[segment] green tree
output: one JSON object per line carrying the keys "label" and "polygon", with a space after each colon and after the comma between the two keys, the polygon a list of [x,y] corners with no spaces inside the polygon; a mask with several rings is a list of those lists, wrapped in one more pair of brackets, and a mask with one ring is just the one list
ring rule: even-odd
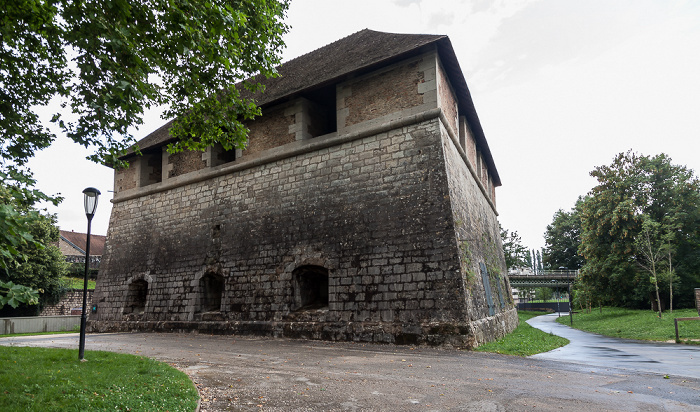
{"label": "green tree", "polygon": [[580,244],[581,223],[580,216],[580,209],[583,203],[583,199],[579,198],[574,208],[567,212],[561,209],[554,214],[552,223],[547,226],[544,236],[545,240],[545,246],[543,252],[543,262],[545,267],[556,269],[563,267],[567,269],[574,270],[580,269],[583,265],[584,261],[583,256],[579,255],[578,251]]}
{"label": "green tree", "polygon": [[538,300],[542,300],[543,302],[547,302],[552,299],[553,299],[554,295],[554,291],[552,288],[546,287],[541,287],[539,288],[535,288],[535,299]]}
{"label": "green tree", "polygon": [[529,255],[529,251],[526,247],[522,245],[522,240],[516,231],[509,232],[508,230],[500,226],[500,234],[501,236],[507,269],[516,268],[527,267],[527,258]]}
{"label": "green tree", "polygon": [[155,105],[166,106],[164,118],[175,119],[170,132],[177,141],[171,145],[171,150],[202,149],[219,142],[227,149],[244,146],[246,139],[246,130],[241,121],[260,114],[251,97],[243,97],[242,91],[260,91],[260,85],[254,81],[239,82],[255,76],[275,76],[287,27],[281,21],[288,7],[287,0],[251,0],[196,2],[186,0],[80,1],[58,0],[1,0],[0,17],[0,34],[3,44],[0,54],[2,157],[20,163],[51,143],[56,137],[39,120],[36,110],[58,96],[79,119],[67,122],[58,112],[53,119],[68,136],[78,143],[96,150],[92,160],[118,164],[118,157],[133,145],[132,127],[141,124],[145,110]]}
{"label": "green tree", "polygon": [[643,228],[644,216],[670,230],[668,237],[675,246],[677,259],[674,265],[674,278],[678,279],[680,288],[674,288],[681,305],[691,305],[692,288],[700,285],[700,251],[700,182],[687,167],[672,164],[670,158],[664,154],[652,157],[639,155],[630,151],[616,156],[611,165],[596,167],[590,174],[598,179],[598,185],[592,189],[581,208],[581,252],[585,259],[580,280],[597,302],[637,308],[647,307],[652,298],[653,289],[648,279],[648,274],[637,265],[639,250],[634,244]]}
{"label": "green tree", "polygon": [[662,271],[662,263],[664,263],[666,258],[666,249],[670,244],[665,237],[664,232],[668,233],[659,223],[652,220],[647,215],[643,215],[639,218],[642,222],[642,227],[635,240],[636,256],[637,262],[650,276],[650,282],[654,285],[655,291],[656,302],[659,318],[662,318],[662,308],[659,290],[659,280],[658,278]]}
{"label": "green tree", "polygon": [[528,250],[526,251],[525,260],[525,267],[531,269],[532,269],[533,266],[532,257],[530,250]]}
{"label": "green tree", "polygon": [[[182,0],[108,0],[104,1],[64,0],[0,0],[0,160],[0,179],[17,192],[15,198],[46,200],[56,203],[62,200],[31,189],[35,183],[25,164],[37,151],[50,146],[57,136],[45,125],[40,123],[38,113],[55,97],[72,115],[68,119],[61,113],[55,113],[51,121],[72,140],[95,151],[90,160],[120,166],[119,156],[132,147],[138,152],[132,132],[134,127],[142,124],[145,110],[155,106],[165,106],[164,119],[174,119],[169,132],[175,139],[168,151],[201,150],[218,142],[227,150],[245,146],[247,130],[241,122],[260,114],[252,97],[263,89],[255,79],[276,74],[287,26],[283,22],[289,0],[217,0],[205,2]],[[4,265],[17,254],[20,246],[33,242],[25,216],[13,209],[11,203],[0,203],[0,218],[5,222],[0,240],[0,262]]]}
{"label": "green tree", "polygon": [[56,244],[59,238],[59,232],[53,216],[38,215],[40,216],[30,224],[30,231],[35,240],[45,246],[41,249],[29,245],[19,250],[25,259],[16,259],[9,265],[5,280],[36,289],[41,291],[40,298],[40,306],[57,301],[65,291],[62,279],[66,272],[67,264]]}
{"label": "green tree", "polygon": [[[31,223],[39,218],[39,212],[31,207],[41,200],[48,200],[57,203],[61,198],[50,198],[37,190],[29,189],[18,184],[10,184],[11,180],[6,174],[0,172],[0,272],[7,270],[9,262],[15,259],[23,259],[19,251],[28,246],[43,249],[43,245],[34,239],[29,228]],[[33,180],[29,178],[29,183],[33,184]]]}
{"label": "green tree", "polygon": [[46,198],[38,190],[32,190],[9,184],[2,173],[0,173],[0,217],[0,272],[7,271],[9,263],[17,259],[26,259],[19,251],[26,247],[43,248],[42,244],[34,239],[29,229],[32,223],[40,218],[40,213],[32,207],[35,203]]}
{"label": "green tree", "polygon": [[[3,260],[4,267],[0,274],[0,280],[8,291],[5,296],[9,305],[16,309],[16,303],[34,304],[33,293],[40,292],[38,302],[41,306],[34,308],[23,306],[19,309],[10,311],[14,315],[31,315],[36,314],[37,309],[45,304],[54,302],[59,299],[64,290],[62,278],[65,273],[67,265],[63,256],[56,245],[59,237],[59,232],[53,216],[46,216],[37,211],[32,203],[25,199],[23,204],[16,198],[12,196],[13,191],[0,182],[0,203],[11,206],[16,219],[21,220],[28,239],[23,237],[24,242],[19,242],[13,248],[15,252]],[[36,291],[31,293],[28,288]],[[8,309],[3,312],[7,313]]]}

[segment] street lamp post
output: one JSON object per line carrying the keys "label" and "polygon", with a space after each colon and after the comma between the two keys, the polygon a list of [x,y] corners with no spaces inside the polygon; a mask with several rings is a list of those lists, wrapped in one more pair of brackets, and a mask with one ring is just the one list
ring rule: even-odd
{"label": "street lamp post", "polygon": [[558,295],[557,297],[558,291],[558,285],[556,282],[556,280],[552,279],[552,281],[555,285],[555,297],[557,304],[557,309],[558,317],[560,317],[560,313],[559,300]]}
{"label": "street lamp post", "polygon": [[87,228],[87,236],[86,249],[85,266],[84,279],[83,296],[80,333],[79,348],[79,360],[84,362],[85,336],[86,322],[87,312],[86,314],[87,300],[88,274],[90,259],[90,244],[91,222],[97,207],[100,192],[97,188],[88,187],[83,191],[84,195],[84,207],[88,223]]}

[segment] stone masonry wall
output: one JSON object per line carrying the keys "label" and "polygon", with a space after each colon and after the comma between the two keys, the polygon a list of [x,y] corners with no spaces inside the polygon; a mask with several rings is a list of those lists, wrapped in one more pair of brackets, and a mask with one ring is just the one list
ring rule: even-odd
{"label": "stone masonry wall", "polygon": [[[250,334],[328,339],[473,347],[509,332],[517,325],[502,253],[492,186],[470,130],[466,131],[465,149],[459,146],[458,109],[453,92],[434,51],[336,85],[337,131],[312,139],[315,114],[305,99],[266,109],[265,115],[250,124],[250,145],[236,161],[181,175],[145,189],[116,194],[95,298],[98,308],[88,326],[94,331],[152,330]],[[303,308],[304,296],[316,293],[326,294],[326,304]],[[299,270],[312,270],[302,280]],[[467,156],[477,159],[469,167]]]}
{"label": "stone masonry wall", "polygon": [[473,134],[470,127],[469,128],[468,123],[465,128],[466,137],[465,138],[466,142],[466,146],[465,151],[467,155],[467,159],[468,159],[472,166],[472,167],[476,169],[477,162],[477,158],[478,154],[477,153],[476,142]]}
{"label": "stone masonry wall", "polygon": [[[339,96],[341,103],[338,108],[346,111],[339,118],[339,128],[348,127],[373,119],[409,108],[421,105],[425,102],[424,97],[418,86],[426,80],[425,71],[427,67],[435,67],[429,64],[431,59],[425,56],[426,63],[423,59],[415,60],[395,66],[392,70],[387,70],[358,78],[343,84]],[[436,57],[432,57],[433,62]]]}
{"label": "stone masonry wall", "polygon": [[286,106],[276,106],[264,111],[263,116],[257,118],[253,121],[247,122],[246,125],[249,129],[249,142],[248,146],[243,152],[244,157],[252,155],[271,148],[283,145],[287,143],[292,142],[296,139],[295,134],[290,132],[290,127],[294,125],[296,116],[285,113]]}
{"label": "stone masonry wall", "polygon": [[[65,294],[58,303],[52,305],[48,305],[43,308],[39,316],[48,316],[71,315],[71,309],[76,309],[78,308],[82,310],[83,289],[74,289]],[[88,314],[92,304],[93,290],[87,290],[87,302]]]}
{"label": "stone masonry wall", "polygon": [[486,163],[483,159],[483,155],[479,154],[481,158],[480,164],[481,166],[481,183],[486,187],[488,187],[489,175],[488,168]]}
{"label": "stone masonry wall", "polygon": [[458,109],[454,91],[449,81],[439,60],[438,59],[437,70],[437,82],[439,101],[439,107],[441,108],[448,123],[454,132],[458,132]]}
{"label": "stone masonry wall", "polygon": [[60,251],[62,255],[66,256],[67,255],[75,255],[77,252],[74,246],[72,246],[66,242],[66,241],[61,238],[59,238],[58,246]]}
{"label": "stone masonry wall", "polygon": [[168,164],[167,177],[170,178],[178,176],[194,171],[203,169],[208,166],[202,158],[204,153],[200,151],[183,151],[178,153],[169,154],[167,160]]}
{"label": "stone masonry wall", "polygon": [[[448,131],[443,128],[442,133],[445,158],[455,230],[455,241],[460,251],[461,274],[465,285],[465,299],[470,302],[468,318],[472,323],[475,334],[474,346],[499,338],[512,331],[519,324],[507,275],[497,216],[478,186],[472,173],[468,168],[464,160],[466,153],[460,154],[455,143],[450,137]],[[491,308],[487,296],[487,291],[491,298]],[[487,276],[488,284],[484,284]]]}
{"label": "stone masonry wall", "polygon": [[[119,330],[159,328],[299,336],[328,339],[413,343],[471,345],[469,315],[456,244],[438,118],[328,148],[143,197],[115,203],[96,295],[98,311],[91,325],[96,330]],[[307,263],[329,268],[329,303],[326,311],[295,313],[291,272]],[[215,322],[195,321],[197,289],[202,276],[213,271],[226,279],[221,308]],[[140,280],[148,281],[148,300],[143,314],[123,314],[130,283]]]}
{"label": "stone masonry wall", "polygon": [[117,170],[115,172],[115,179],[114,186],[116,191],[123,191],[136,188],[137,186],[137,174],[138,166],[132,163],[128,168]]}

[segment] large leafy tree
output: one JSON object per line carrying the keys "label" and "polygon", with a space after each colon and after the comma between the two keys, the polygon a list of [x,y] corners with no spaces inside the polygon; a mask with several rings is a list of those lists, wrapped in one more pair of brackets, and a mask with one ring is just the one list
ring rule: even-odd
{"label": "large leafy tree", "polygon": [[507,269],[516,268],[527,267],[528,263],[529,251],[526,247],[522,245],[522,240],[516,231],[510,231],[500,226],[500,233],[502,241]]}
{"label": "large leafy tree", "polygon": [[[0,172],[0,273],[7,271],[10,264],[18,259],[27,259],[21,252],[30,248],[44,248],[42,244],[33,237],[31,230],[33,223],[42,218],[39,212],[32,206],[39,201],[47,199],[47,196],[36,190],[32,190],[8,183],[5,175]],[[51,199],[55,202],[59,199]]]}
{"label": "large leafy tree", "polygon": [[0,280],[8,281],[31,288],[40,292],[38,302],[40,306],[23,306],[13,312],[13,315],[35,315],[42,306],[58,301],[66,289],[62,279],[66,273],[67,265],[64,257],[54,242],[58,242],[59,232],[53,217],[40,214],[29,223],[29,230],[35,241],[45,246],[37,247],[30,244],[20,247],[20,254],[22,258],[15,259],[9,264],[6,272],[0,275]]}
{"label": "large leafy tree", "polygon": [[[76,121],[65,121],[58,112],[53,119],[72,140],[96,150],[93,160],[118,163],[117,157],[133,144],[132,126],[141,124],[145,109],[158,105],[166,105],[164,117],[176,119],[170,133],[176,140],[172,150],[202,149],[218,141],[228,149],[244,144],[247,132],[240,121],[260,114],[253,101],[242,97],[237,83],[257,75],[275,76],[286,27],[281,21],[288,6],[287,0],[216,0],[204,2],[185,0],[107,0],[103,1],[45,0],[0,0],[0,37],[2,41],[0,52],[0,129],[2,133],[2,157],[21,164],[37,150],[49,146],[56,136],[38,121],[37,108],[46,105],[52,97],[60,97],[77,117]],[[241,85],[251,91],[260,89],[256,82],[247,82]]]}
{"label": "large leafy tree", "polygon": [[[66,270],[66,261],[55,244],[58,240],[59,232],[53,217],[40,213],[31,202],[23,201],[13,196],[14,191],[0,182],[0,203],[7,205],[12,205],[14,217],[21,222],[27,232],[20,242],[16,242],[12,249],[15,251],[3,260],[4,266],[0,272],[0,314],[7,315],[34,315],[43,304],[56,302],[64,290],[62,278]],[[22,306],[17,308],[20,303],[33,305],[40,303],[39,307]],[[10,306],[2,308],[6,304]]]}
{"label": "large leafy tree", "polygon": [[[189,149],[200,150],[219,142],[226,150],[245,145],[247,131],[241,122],[260,113],[250,96],[262,89],[258,83],[244,79],[275,75],[287,27],[282,21],[288,7],[288,0],[129,0],[0,0],[0,179],[16,192],[16,198],[61,201],[31,189],[34,182],[25,164],[36,152],[51,145],[57,136],[47,125],[41,123],[38,114],[53,99],[58,99],[65,110],[54,114],[52,119],[60,131],[79,144],[95,149],[91,160],[120,166],[118,157],[134,145],[133,127],[142,123],[145,110],[154,106],[165,106],[164,119],[175,119],[169,132],[176,140],[168,149],[173,152]],[[5,265],[21,246],[33,241],[24,216],[17,213],[9,203],[1,203],[0,211],[8,229],[0,238],[0,264]]]}
{"label": "large leafy tree", "polygon": [[580,209],[583,203],[583,199],[579,198],[574,208],[567,212],[561,209],[554,214],[552,223],[547,226],[544,236],[545,240],[545,246],[543,252],[543,263],[546,268],[555,269],[564,268],[572,270],[580,269],[583,265],[584,261],[583,257],[578,252],[580,244],[581,225],[580,214]]}
{"label": "large leafy tree", "polygon": [[649,302],[653,300],[654,283],[650,282],[649,273],[641,268],[638,262],[649,261],[640,254],[639,240],[646,220],[654,223],[654,227],[675,250],[674,274],[682,288],[674,289],[681,305],[690,305],[692,301],[692,289],[700,285],[700,183],[691,170],[683,166],[672,164],[670,158],[664,154],[651,157],[630,152],[618,154],[610,165],[596,167],[591,173],[599,181],[581,207],[581,251],[585,259],[581,281],[583,286],[600,302],[630,307],[649,307]]}

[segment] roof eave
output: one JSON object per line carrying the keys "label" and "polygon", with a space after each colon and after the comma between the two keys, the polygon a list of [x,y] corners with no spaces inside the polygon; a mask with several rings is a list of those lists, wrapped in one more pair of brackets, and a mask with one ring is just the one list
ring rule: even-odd
{"label": "roof eave", "polygon": [[448,37],[444,37],[437,41],[438,51],[448,76],[457,94],[460,110],[465,115],[482,154],[489,168],[489,174],[493,181],[494,186],[501,186],[502,184],[477,113],[467,84],[453,48]]}

